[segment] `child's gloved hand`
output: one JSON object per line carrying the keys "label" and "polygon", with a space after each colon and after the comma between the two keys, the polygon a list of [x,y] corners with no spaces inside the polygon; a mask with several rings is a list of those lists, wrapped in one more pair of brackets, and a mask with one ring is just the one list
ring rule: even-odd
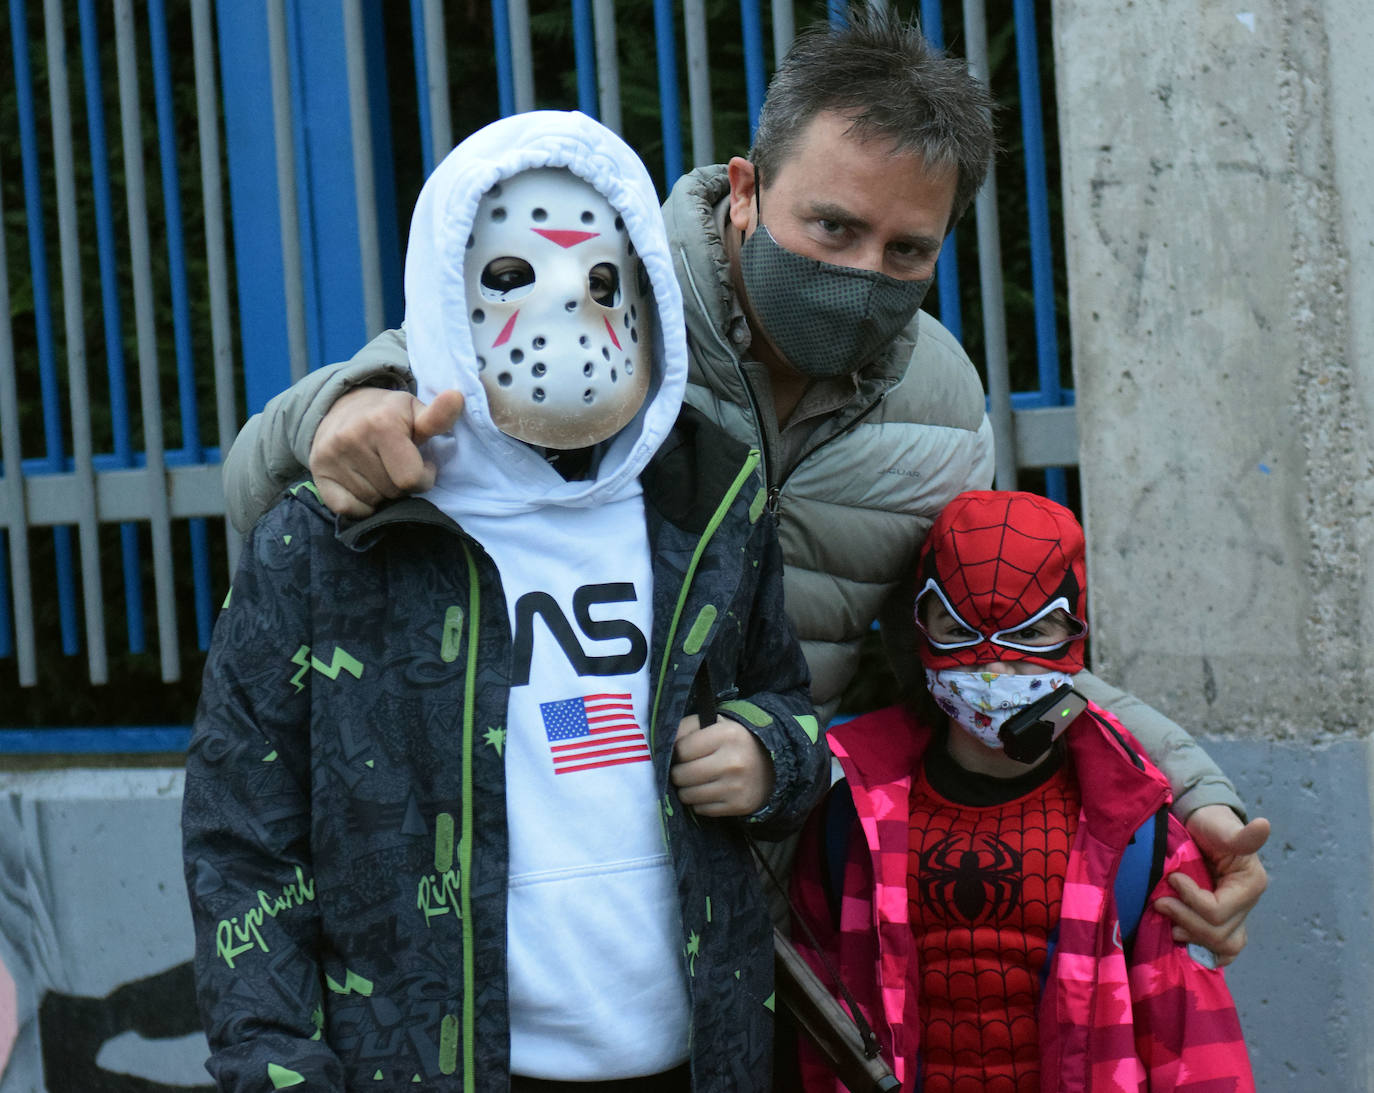
{"label": "child's gloved hand", "polygon": [[747,816],[759,810],[771,797],[774,775],[771,757],[755,735],[739,723],[722,716],[709,726],[702,727],[696,714],[682,719],[678,729],[670,777],[681,801],[690,806],[700,815],[712,817]]}

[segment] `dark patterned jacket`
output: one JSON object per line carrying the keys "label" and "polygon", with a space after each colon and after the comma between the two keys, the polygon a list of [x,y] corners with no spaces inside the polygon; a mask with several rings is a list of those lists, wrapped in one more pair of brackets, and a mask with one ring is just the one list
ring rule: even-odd
{"label": "dark patterned jacket", "polygon": [[[222,1090],[347,1089],[505,1090],[509,1044],[505,964],[507,857],[502,749],[511,660],[508,613],[495,567],[479,545],[427,501],[406,499],[341,530],[307,484],[297,487],[255,527],[216,629],[188,759],[183,822],[187,881],[197,933],[196,986],[213,1056],[208,1065]],[[797,829],[824,787],[829,755],[808,701],[806,666],[783,610],[780,554],[755,453],[688,410],[643,476],[654,575],[650,739],[661,797],[661,819],[676,871],[690,995],[693,1088],[733,1093],[768,1088],[773,1017],[771,928],[745,834],[773,838]],[[667,776],[676,726],[689,709],[697,676],[711,679],[721,711],[749,726],[772,754],[776,781],[769,803],[749,822],[700,819],[680,804]]]}

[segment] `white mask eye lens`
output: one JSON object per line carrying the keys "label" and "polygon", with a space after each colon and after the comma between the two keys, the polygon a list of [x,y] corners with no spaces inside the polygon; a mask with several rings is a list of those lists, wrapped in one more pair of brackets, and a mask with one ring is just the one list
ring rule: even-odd
{"label": "white mask eye lens", "polygon": [[594,300],[603,307],[616,307],[620,301],[620,283],[619,272],[616,266],[610,263],[600,263],[592,268],[588,277],[589,290]]}
{"label": "white mask eye lens", "polygon": [[516,257],[507,256],[494,259],[483,268],[481,276],[481,288],[484,298],[506,302],[518,299],[531,291],[536,280],[534,270],[528,262]]}

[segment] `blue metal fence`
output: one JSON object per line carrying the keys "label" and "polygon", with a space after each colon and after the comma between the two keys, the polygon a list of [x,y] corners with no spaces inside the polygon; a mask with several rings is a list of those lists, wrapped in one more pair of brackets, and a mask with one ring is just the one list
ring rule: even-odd
{"label": "blue metal fence", "polygon": [[[453,140],[443,0],[412,0],[407,8],[355,0],[191,0],[192,63],[168,24],[189,14],[160,0],[114,0],[111,7],[46,0],[41,31],[21,0],[7,0],[16,133],[1,133],[0,156],[0,179],[20,178],[25,222],[25,254],[9,253],[0,295],[22,294],[31,318],[18,345],[6,306],[0,334],[0,658],[17,658],[20,685],[37,681],[34,598],[56,597],[61,655],[86,653],[91,681],[105,681],[105,617],[121,613],[128,650],[147,651],[144,562],[152,566],[162,678],[181,675],[176,601],[190,595],[197,646],[207,647],[214,605],[213,537],[220,529],[219,453],[232,441],[240,405],[252,412],[304,370],[347,356],[401,313],[397,157],[416,156],[427,173]],[[1015,0],[1015,36],[1029,219],[1032,273],[1038,389],[1012,395],[1007,376],[995,194],[981,194],[977,207],[980,307],[994,423],[999,433],[999,485],[1010,485],[1019,467],[1075,462],[1071,393],[1060,384],[1049,198],[1033,1]],[[707,21],[703,0],[652,0],[664,179],[714,158]],[[570,0],[576,105],[620,128],[614,0]],[[500,114],[543,105],[533,70],[530,12],[525,0],[491,0],[492,76]],[[772,57],[758,0],[739,0],[748,132],[755,124],[771,64],[791,40],[791,0],[771,3]],[[393,132],[385,34],[406,13],[419,133]],[[109,413],[108,450],[90,451],[92,400],[85,392],[83,289],[98,306],[100,389],[94,401]],[[965,332],[957,247],[950,241],[938,270],[938,314],[957,337]],[[963,0],[959,44],[976,72],[987,75],[982,0]],[[117,525],[121,594],[107,606],[101,588],[98,529]],[[78,62],[84,130],[76,165],[65,67],[69,49]],[[35,583],[28,540],[36,528],[53,537],[53,583]],[[47,186],[78,168],[91,182],[78,210],[66,178],[55,215]],[[941,0],[919,0],[924,29],[938,43],[946,26]],[[48,261],[53,217],[58,221],[61,291],[55,298]],[[217,445],[203,437],[204,395],[214,391]],[[120,142],[112,148],[107,137],[105,102],[119,102]],[[145,149],[142,74],[151,74],[151,148]],[[179,443],[164,445],[162,389],[175,389],[176,409],[164,417]],[[690,108],[690,159],[678,103],[683,85]],[[144,155],[157,158],[153,195],[144,181]],[[182,202],[190,177],[200,178],[191,216]],[[1047,488],[1063,496],[1063,473],[1051,470]],[[233,330],[241,347],[240,378],[234,379]],[[226,218],[220,193],[226,181],[234,216]],[[220,110],[228,173],[220,174]],[[747,146],[749,133],[729,133],[728,145]],[[21,425],[21,411],[39,416],[39,429]],[[136,381],[127,368],[130,348],[138,361]],[[174,568],[190,573],[177,593]],[[46,110],[34,91],[48,85]],[[173,528],[186,549],[173,551]],[[238,543],[226,536],[231,563]]]}

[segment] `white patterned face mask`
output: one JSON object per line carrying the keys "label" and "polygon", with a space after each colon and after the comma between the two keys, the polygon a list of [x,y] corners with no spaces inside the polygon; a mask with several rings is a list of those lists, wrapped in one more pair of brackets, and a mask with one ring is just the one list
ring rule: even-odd
{"label": "white patterned face mask", "polygon": [[954,721],[988,748],[1003,749],[999,731],[1012,716],[1063,686],[1072,684],[1072,677],[1060,672],[1017,674],[949,669],[925,669],[928,687],[937,704]]}

